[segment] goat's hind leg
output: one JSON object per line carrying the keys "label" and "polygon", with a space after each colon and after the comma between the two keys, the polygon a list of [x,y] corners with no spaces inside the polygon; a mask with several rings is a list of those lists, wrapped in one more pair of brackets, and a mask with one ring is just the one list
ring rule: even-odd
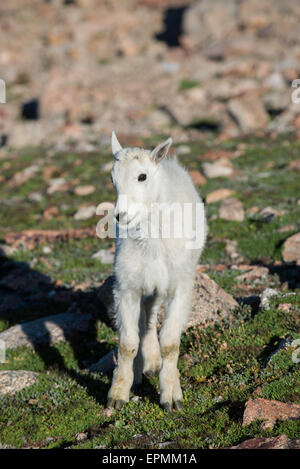
{"label": "goat's hind leg", "polygon": [[166,308],[165,320],[162,327],[160,335],[160,344],[162,359],[162,365],[159,376],[160,386],[160,402],[163,408],[169,411],[175,410],[181,410],[183,397],[180,384],[179,373],[177,366],[181,334],[187,320],[190,307],[192,283],[187,282],[177,287],[174,297],[170,300]]}
{"label": "goat's hind leg", "polygon": [[120,294],[117,310],[117,321],[119,332],[118,363],[114,371],[112,384],[108,394],[108,407],[120,409],[124,403],[129,401],[130,390],[134,380],[133,361],[137,354],[139,346],[139,328],[140,306],[140,297],[133,291],[127,291]]}

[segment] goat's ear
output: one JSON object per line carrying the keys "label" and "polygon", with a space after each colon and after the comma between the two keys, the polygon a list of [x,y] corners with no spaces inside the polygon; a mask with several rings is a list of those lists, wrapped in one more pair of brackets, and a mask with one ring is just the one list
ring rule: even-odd
{"label": "goat's ear", "polygon": [[118,152],[122,149],[122,147],[119,142],[114,131],[112,131],[111,143],[112,147],[112,153],[114,157],[115,157]]}
{"label": "goat's ear", "polygon": [[172,143],[172,139],[170,136],[167,140],[155,147],[153,151],[151,153],[151,159],[158,164],[159,163],[167,156],[169,149]]}

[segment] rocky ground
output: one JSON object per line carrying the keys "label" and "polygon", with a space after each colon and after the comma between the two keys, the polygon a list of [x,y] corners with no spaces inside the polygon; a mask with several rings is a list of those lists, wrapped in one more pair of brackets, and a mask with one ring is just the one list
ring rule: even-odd
{"label": "rocky ground", "polygon": [[66,1],[16,0],[1,7],[0,24],[0,41],[3,45],[0,55],[1,78],[5,80],[7,91],[7,104],[1,107],[0,135],[2,144],[20,148],[50,142],[55,143],[57,149],[65,149],[75,144],[83,150],[92,149],[107,141],[113,127],[120,134],[150,136],[159,133],[168,133],[182,141],[200,138],[208,132],[218,130],[220,140],[254,132],[271,134],[292,131],[298,136],[300,125],[300,105],[292,102],[292,81],[300,77],[299,4],[294,0],[254,0],[250,2],[243,0],[121,0],[82,0]]}
{"label": "rocky ground", "polygon": [[[111,156],[109,146],[99,144],[95,151],[83,152],[81,148],[59,151],[53,146],[17,149],[2,147],[0,155],[1,178],[0,285],[0,339],[6,343],[6,361],[0,365],[0,447],[73,448],[254,448],[298,448],[300,435],[300,372],[296,339],[300,339],[300,257],[299,140],[290,134],[266,138],[255,136],[218,141],[216,136],[175,144],[173,152],[188,169],[206,204],[209,228],[207,245],[198,266],[191,319],[182,339],[179,363],[184,397],[183,413],[168,413],[159,408],[158,377],[144,379],[143,385],[133,392],[130,403],[118,413],[105,408],[107,394],[116,357],[117,336],[110,322],[113,242],[95,237],[95,227],[98,220],[95,209],[99,202],[113,202],[114,194],[110,179]],[[130,136],[123,144],[153,146],[160,138],[143,138]]]}

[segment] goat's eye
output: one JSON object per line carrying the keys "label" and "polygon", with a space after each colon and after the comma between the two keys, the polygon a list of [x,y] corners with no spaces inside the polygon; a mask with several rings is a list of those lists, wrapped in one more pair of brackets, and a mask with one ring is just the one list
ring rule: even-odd
{"label": "goat's eye", "polygon": [[143,173],[138,176],[138,181],[141,182],[146,180],[147,176],[147,175]]}

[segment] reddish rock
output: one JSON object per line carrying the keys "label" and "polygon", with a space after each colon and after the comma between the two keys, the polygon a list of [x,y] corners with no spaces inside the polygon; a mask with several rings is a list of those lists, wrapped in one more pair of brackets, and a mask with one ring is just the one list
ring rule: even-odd
{"label": "reddish rock", "polygon": [[189,174],[192,180],[195,185],[203,185],[206,183],[206,179],[199,171],[195,170],[191,170],[190,172],[189,170]]}
{"label": "reddish rock", "polygon": [[267,123],[269,119],[267,112],[265,110],[261,101],[257,96],[252,93],[249,93],[245,95],[231,100],[228,105],[228,109],[238,123],[242,131],[246,133],[264,127]]}
{"label": "reddish rock", "polygon": [[225,220],[238,221],[240,222],[244,220],[245,213],[244,210],[242,203],[237,199],[233,198],[228,198],[224,200],[223,200],[220,207],[219,212],[219,217],[225,219]]}
{"label": "reddish rock", "polygon": [[287,262],[300,262],[300,232],[299,232],[288,238],[284,243],[282,256],[284,261]]}
{"label": "reddish rock", "polygon": [[254,421],[258,419],[264,421],[261,426],[262,430],[268,428],[272,429],[275,424],[277,420],[281,420],[300,419],[300,404],[289,404],[274,400],[270,400],[259,398],[256,399],[246,402],[245,410],[243,417],[243,426],[248,425]]}
{"label": "reddish rock", "polygon": [[233,195],[235,191],[232,191],[234,190],[223,188],[225,189],[219,189],[212,192],[208,194],[206,198],[206,202],[207,204],[212,203],[214,203],[227,198]]}
{"label": "reddish rock", "polygon": [[300,439],[290,439],[285,435],[279,435],[281,436],[267,438],[265,437],[259,437],[247,440],[243,442],[236,446],[231,447],[231,449],[300,449]]}

